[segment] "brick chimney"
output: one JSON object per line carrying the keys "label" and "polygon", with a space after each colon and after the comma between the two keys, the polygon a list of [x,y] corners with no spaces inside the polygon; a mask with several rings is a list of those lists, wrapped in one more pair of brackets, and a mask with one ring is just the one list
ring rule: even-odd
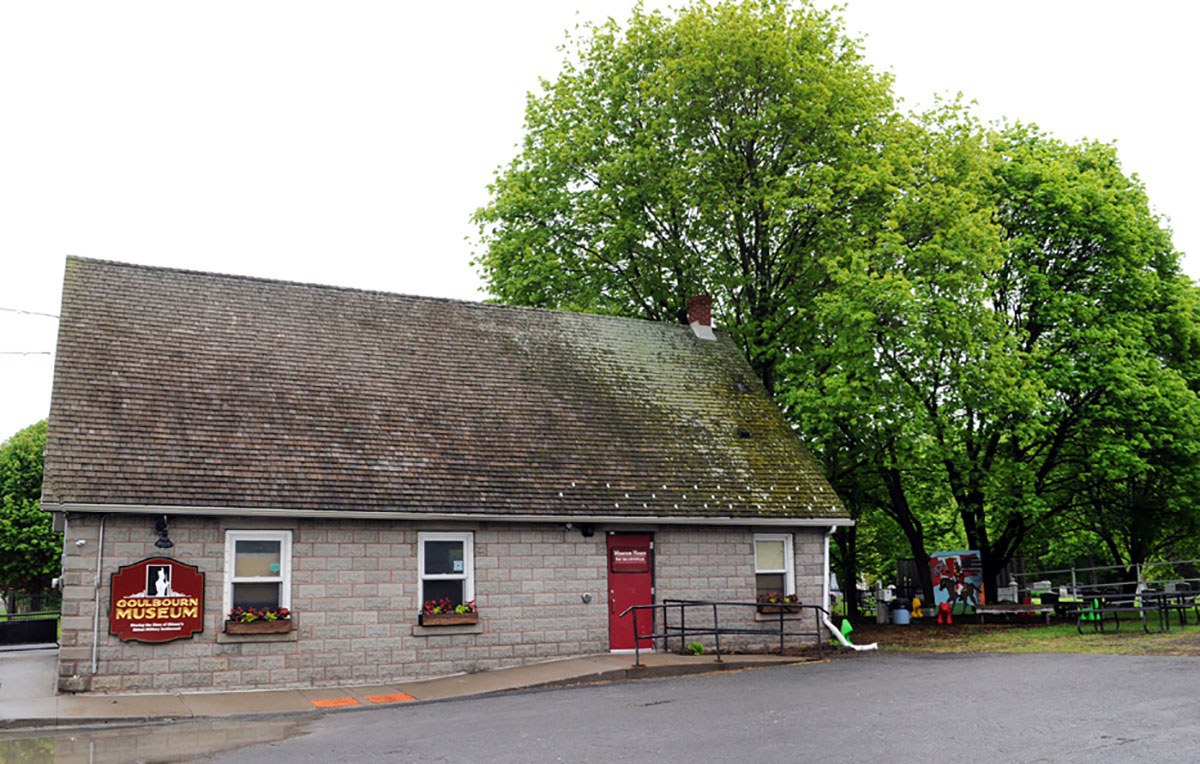
{"label": "brick chimney", "polygon": [[712,330],[711,310],[712,300],[711,295],[699,295],[687,298],[687,320],[695,335],[699,338],[707,340],[715,340],[715,336]]}

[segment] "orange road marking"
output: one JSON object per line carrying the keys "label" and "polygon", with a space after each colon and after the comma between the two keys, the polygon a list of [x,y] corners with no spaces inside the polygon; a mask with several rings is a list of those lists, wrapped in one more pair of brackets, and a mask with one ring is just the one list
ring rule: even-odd
{"label": "orange road marking", "polygon": [[368,701],[379,704],[385,703],[404,702],[410,702],[416,699],[407,693],[400,692],[392,694],[375,695],[365,696]]}
{"label": "orange road marking", "polygon": [[346,697],[342,698],[336,698],[311,701],[312,705],[319,708],[332,708],[356,706],[360,703],[351,697]]}

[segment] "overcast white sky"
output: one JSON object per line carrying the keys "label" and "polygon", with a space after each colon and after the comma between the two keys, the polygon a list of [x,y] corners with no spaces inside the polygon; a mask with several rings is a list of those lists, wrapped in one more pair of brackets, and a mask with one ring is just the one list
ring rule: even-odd
{"label": "overcast white sky", "polygon": [[[0,4],[0,308],[57,314],[64,258],[69,255],[466,299],[482,298],[471,258],[469,214],[483,203],[494,168],[510,159],[520,138],[525,94],[557,71],[564,31],[580,21],[627,18],[632,0],[576,0],[454,3],[340,2],[7,2]],[[850,0],[845,14],[850,32],[864,37],[868,60],[896,76],[896,90],[911,108],[929,103],[932,94],[962,92],[979,103],[980,114],[1037,123],[1062,138],[1116,140],[1126,169],[1143,178],[1156,209],[1170,220],[1189,275],[1200,276],[1200,227],[1192,86],[1200,68],[1200,50],[1194,41],[1200,6],[1191,2],[1111,2],[1107,0]],[[0,440],[48,414],[53,357],[9,352],[52,352],[58,324],[51,318],[0,311]]]}

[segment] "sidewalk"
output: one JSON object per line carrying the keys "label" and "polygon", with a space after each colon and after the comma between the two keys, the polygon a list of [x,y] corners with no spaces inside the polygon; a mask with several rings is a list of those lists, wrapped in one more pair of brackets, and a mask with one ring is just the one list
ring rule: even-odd
{"label": "sidewalk", "polygon": [[425,702],[509,691],[595,682],[661,677],[809,662],[812,658],[797,656],[757,655],[726,656],[719,664],[713,655],[694,656],[642,653],[642,667],[635,667],[633,654],[604,654],[491,671],[394,684],[315,689],[178,694],[56,695],[53,688],[57,648],[52,645],[39,648],[0,651],[0,729],[114,723],[134,723],[157,719],[211,718],[296,713],[317,713],[330,709],[377,706],[409,702]]}

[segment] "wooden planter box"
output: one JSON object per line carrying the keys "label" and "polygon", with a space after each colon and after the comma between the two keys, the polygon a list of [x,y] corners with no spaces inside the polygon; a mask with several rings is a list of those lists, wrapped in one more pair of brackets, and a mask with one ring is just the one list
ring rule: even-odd
{"label": "wooden planter box", "polygon": [[763,604],[758,606],[758,612],[763,614],[796,613],[802,612],[798,603],[796,604]]}
{"label": "wooden planter box", "polygon": [[421,626],[429,627],[434,626],[448,626],[473,625],[478,623],[478,612],[470,612],[468,613],[450,613],[428,614],[422,613],[419,617],[419,622]]}
{"label": "wooden planter box", "polygon": [[283,634],[291,632],[293,628],[293,622],[289,619],[281,619],[276,621],[261,620],[250,622],[238,622],[226,620],[224,629],[226,634],[241,635]]}

